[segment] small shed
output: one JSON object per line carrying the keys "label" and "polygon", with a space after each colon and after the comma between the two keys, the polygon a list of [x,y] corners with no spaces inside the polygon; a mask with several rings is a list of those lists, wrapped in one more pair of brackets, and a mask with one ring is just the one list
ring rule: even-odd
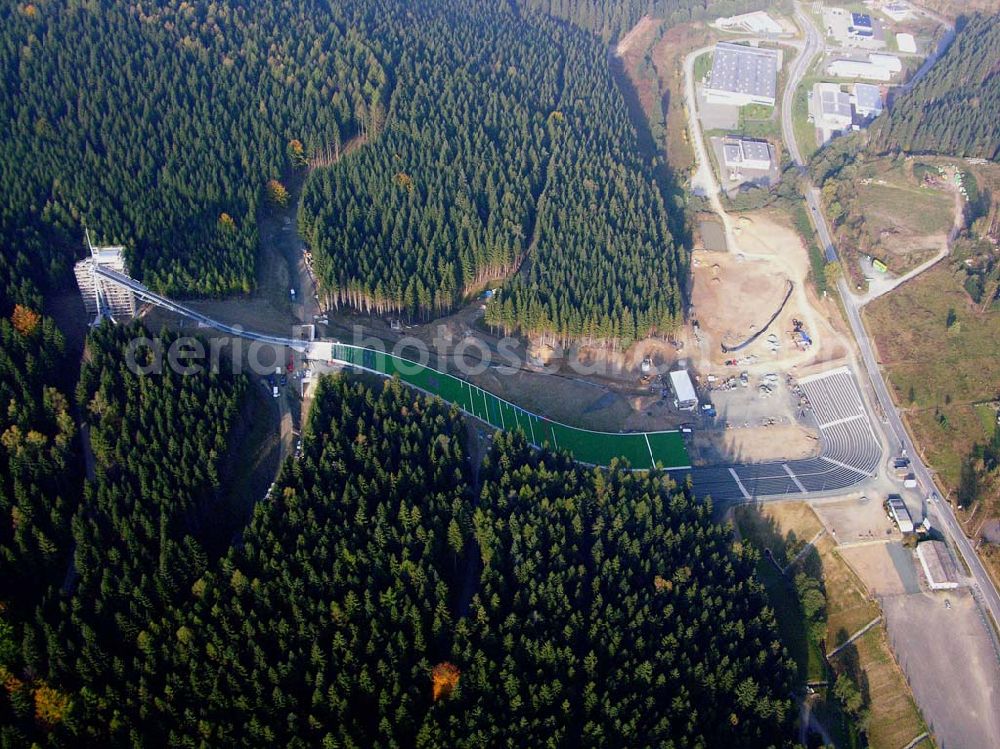
{"label": "small shed", "polygon": [[682,410],[695,410],[698,406],[698,400],[694,386],[687,370],[675,370],[670,372],[670,377],[671,385],[675,395],[675,405]]}

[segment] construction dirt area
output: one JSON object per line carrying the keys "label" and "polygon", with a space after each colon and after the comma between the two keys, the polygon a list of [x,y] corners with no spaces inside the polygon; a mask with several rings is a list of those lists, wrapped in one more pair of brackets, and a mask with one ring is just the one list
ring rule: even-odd
{"label": "construction dirt area", "polygon": [[[747,371],[752,374],[772,371],[795,372],[798,376],[845,363],[850,351],[844,333],[834,329],[828,320],[837,317],[833,301],[817,299],[808,279],[809,263],[807,251],[796,231],[773,213],[756,212],[734,216],[738,251],[724,253],[695,250],[692,261],[693,285],[691,314],[690,345],[686,352],[694,367],[704,373],[723,370],[715,373]],[[755,335],[760,336],[744,347],[739,346]],[[778,316],[763,330],[775,312]]]}
{"label": "construction dirt area", "polygon": [[814,502],[813,508],[826,529],[839,544],[863,544],[873,541],[899,540],[901,535],[887,515],[880,498],[884,496],[880,491],[877,495],[869,496],[862,493],[854,493],[832,501],[827,500]]}

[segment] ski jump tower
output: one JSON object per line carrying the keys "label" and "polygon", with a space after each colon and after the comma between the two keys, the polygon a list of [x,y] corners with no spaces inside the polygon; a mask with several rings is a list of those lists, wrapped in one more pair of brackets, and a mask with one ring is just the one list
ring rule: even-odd
{"label": "ski jump tower", "polygon": [[74,270],[77,282],[88,314],[96,325],[105,316],[116,322],[120,320],[134,317],[136,313],[136,301],[134,293],[126,287],[115,283],[96,274],[97,266],[105,267],[127,276],[123,254],[123,247],[117,246],[93,247],[87,230],[86,239],[90,256],[76,263]]}

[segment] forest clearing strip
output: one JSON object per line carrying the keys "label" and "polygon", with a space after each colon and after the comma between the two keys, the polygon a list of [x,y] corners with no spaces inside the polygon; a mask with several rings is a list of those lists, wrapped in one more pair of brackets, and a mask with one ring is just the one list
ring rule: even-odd
{"label": "forest clearing strip", "polygon": [[[626,460],[634,470],[665,469],[689,469],[691,464],[682,434],[677,430],[658,432],[601,432],[569,426],[529,412],[462,379],[419,363],[377,350],[333,341],[309,342],[254,332],[222,323],[152,291],[136,280],[99,265],[95,271],[99,276],[131,291],[140,299],[232,335],[309,354],[310,358],[333,361],[386,377],[397,376],[403,383],[454,405],[462,411],[498,429],[505,428],[499,414],[504,407],[515,415],[519,412],[549,425],[554,448],[567,450],[577,462],[597,466],[610,466],[612,462]],[[473,387],[481,393],[485,412],[481,414],[477,411]],[[520,420],[516,420],[518,429],[529,436]],[[534,439],[534,432],[529,423],[532,444],[541,447]],[[652,460],[646,445],[653,445]],[[316,355],[322,348],[323,356]]]}

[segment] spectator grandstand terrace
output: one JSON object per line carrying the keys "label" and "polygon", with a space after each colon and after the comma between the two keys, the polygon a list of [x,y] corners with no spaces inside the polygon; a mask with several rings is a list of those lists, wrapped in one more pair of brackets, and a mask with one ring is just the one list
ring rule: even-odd
{"label": "spectator grandstand terrace", "polygon": [[799,380],[820,433],[821,452],[817,457],[803,459],[728,466],[696,467],[683,473],[691,476],[697,495],[724,501],[816,493],[830,493],[847,489],[876,474],[882,453],[881,448],[868,419],[860,393],[851,371],[846,366]]}

